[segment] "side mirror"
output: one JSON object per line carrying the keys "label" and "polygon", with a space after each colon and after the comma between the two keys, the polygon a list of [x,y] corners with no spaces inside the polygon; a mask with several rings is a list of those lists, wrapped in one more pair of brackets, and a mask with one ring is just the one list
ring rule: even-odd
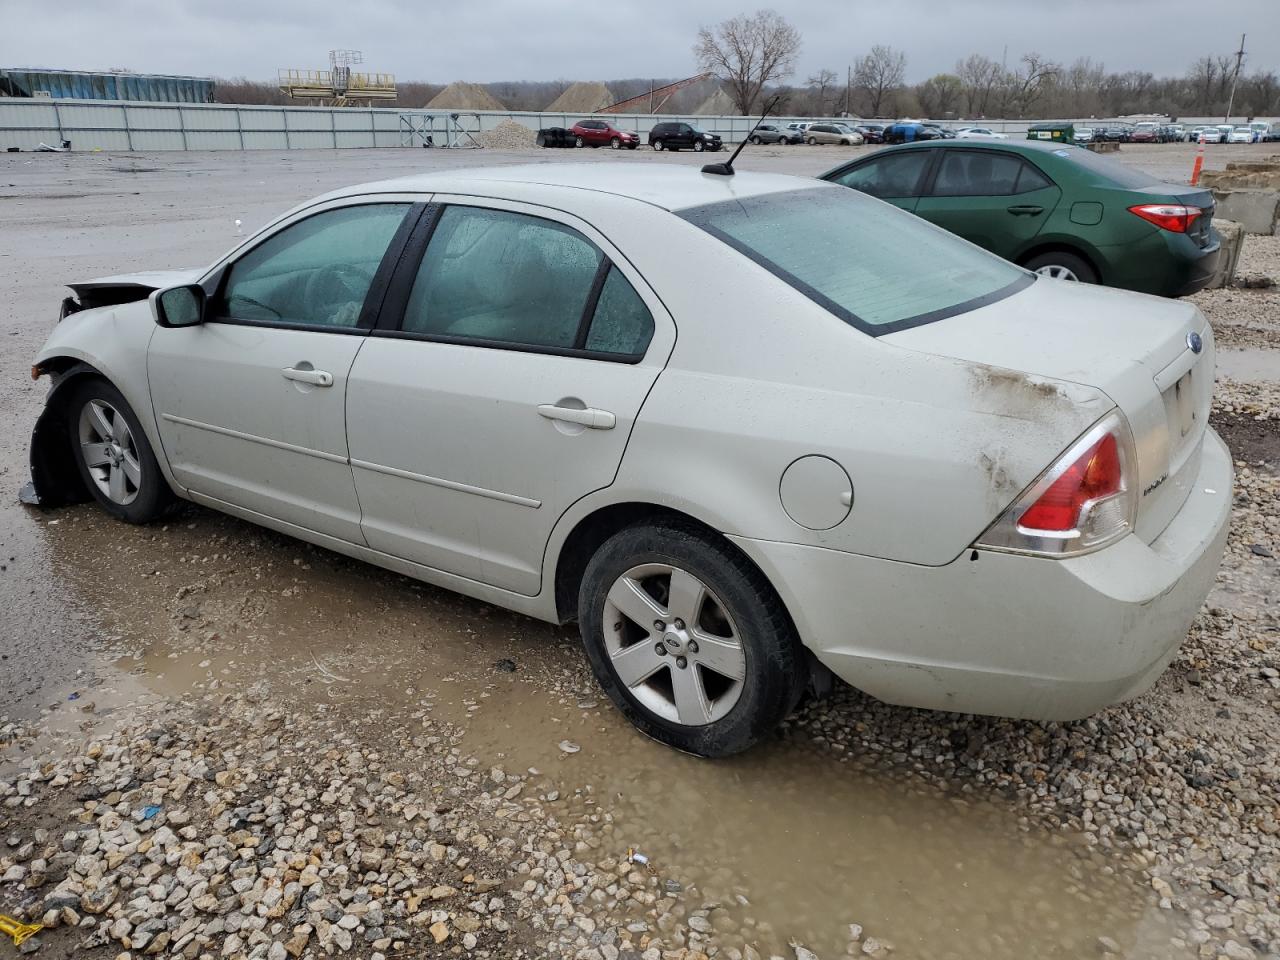
{"label": "side mirror", "polygon": [[194,284],[155,291],[149,296],[155,321],[159,326],[167,328],[178,328],[199,325],[204,319],[206,300],[206,294],[201,286]]}

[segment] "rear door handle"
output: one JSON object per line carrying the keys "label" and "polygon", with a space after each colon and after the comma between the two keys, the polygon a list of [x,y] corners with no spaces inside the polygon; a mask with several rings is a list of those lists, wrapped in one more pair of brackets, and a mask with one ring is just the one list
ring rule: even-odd
{"label": "rear door handle", "polygon": [[1012,205],[1007,208],[1007,212],[1016,216],[1038,216],[1043,212],[1044,208],[1038,205]]}
{"label": "rear door handle", "polygon": [[309,384],[320,387],[330,387],[333,383],[333,375],[326,371],[310,369],[303,369],[292,367],[288,367],[281,370],[282,375],[287,379]]}
{"label": "rear door handle", "polygon": [[608,411],[592,408],[581,409],[561,406],[554,404],[539,404],[536,411],[544,418],[578,424],[593,429],[613,429],[617,423],[614,413]]}

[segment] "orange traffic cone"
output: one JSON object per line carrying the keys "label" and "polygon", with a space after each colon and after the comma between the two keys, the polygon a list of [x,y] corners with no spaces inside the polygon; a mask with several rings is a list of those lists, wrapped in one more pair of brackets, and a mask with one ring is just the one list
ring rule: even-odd
{"label": "orange traffic cone", "polygon": [[1204,145],[1203,134],[1199,139],[1199,147],[1194,161],[1192,174],[1190,180],[1190,185],[1197,186],[1202,171],[1204,160]]}

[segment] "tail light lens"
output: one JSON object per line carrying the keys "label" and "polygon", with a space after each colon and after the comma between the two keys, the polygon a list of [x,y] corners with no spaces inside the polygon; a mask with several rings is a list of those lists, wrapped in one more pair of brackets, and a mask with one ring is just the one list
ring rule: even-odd
{"label": "tail light lens", "polygon": [[1085,553],[1110,543],[1134,529],[1137,506],[1136,460],[1129,428],[1120,411],[1113,411],[1083,435],[997,519],[978,541],[976,546],[1048,556],[1069,556]]}
{"label": "tail light lens", "polygon": [[1177,233],[1186,233],[1192,223],[1202,212],[1201,208],[1193,206],[1166,204],[1144,204],[1128,208],[1130,212],[1162,229]]}

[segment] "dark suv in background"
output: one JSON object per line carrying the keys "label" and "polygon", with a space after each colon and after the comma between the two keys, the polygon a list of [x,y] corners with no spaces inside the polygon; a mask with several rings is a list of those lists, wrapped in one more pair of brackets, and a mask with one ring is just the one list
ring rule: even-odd
{"label": "dark suv in background", "polygon": [[570,131],[578,147],[590,146],[597,147],[608,145],[615,149],[627,148],[635,149],[641,141],[637,133],[620,130],[607,121],[596,119],[586,119],[574,124]]}
{"label": "dark suv in background", "polygon": [[722,143],[720,136],[700,129],[686,122],[664,122],[656,124],[648,133],[648,143],[656,150],[689,148],[697,151],[717,151],[721,149]]}

